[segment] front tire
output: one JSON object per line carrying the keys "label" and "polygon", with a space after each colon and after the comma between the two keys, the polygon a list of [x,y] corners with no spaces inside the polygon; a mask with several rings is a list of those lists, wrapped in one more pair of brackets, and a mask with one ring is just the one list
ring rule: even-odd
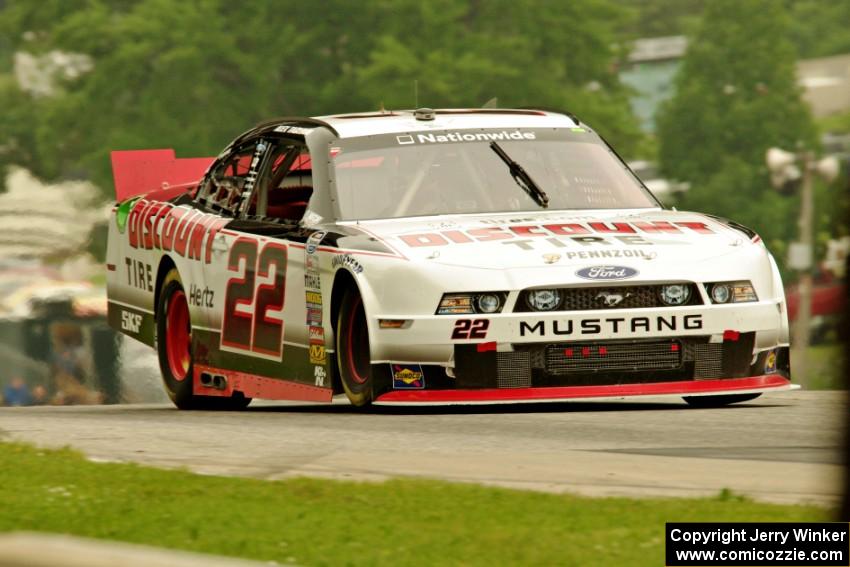
{"label": "front tire", "polygon": [[710,396],[699,396],[683,397],[684,401],[692,407],[701,408],[715,408],[737,403],[748,401],[758,398],[761,394],[756,393],[754,394],[722,395]]}
{"label": "front tire", "polygon": [[373,399],[373,389],[374,381],[371,361],[368,331],[364,307],[360,294],[355,290],[348,290],[343,298],[337,321],[336,344],[336,356],[340,380],[346,394],[352,405],[360,407],[369,405]]}
{"label": "front tire", "polygon": [[192,328],[187,297],[176,269],[171,269],[166,275],[161,286],[157,310],[157,348],[160,368],[166,393],[177,408],[184,410],[199,409],[218,409],[225,410],[246,408],[251,400],[240,393],[231,397],[200,396],[193,394]]}

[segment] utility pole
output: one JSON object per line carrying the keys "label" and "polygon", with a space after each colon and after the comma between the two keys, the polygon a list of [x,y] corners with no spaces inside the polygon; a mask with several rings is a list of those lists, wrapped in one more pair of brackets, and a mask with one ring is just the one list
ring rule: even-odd
{"label": "utility pole", "polygon": [[813,151],[801,149],[795,154],[776,148],[769,148],[766,153],[766,162],[771,175],[771,182],[775,188],[781,189],[790,183],[799,181],[801,202],[798,222],[799,232],[798,241],[791,243],[788,258],[788,267],[799,271],[798,290],[799,303],[791,343],[791,358],[794,377],[804,385],[809,382],[807,374],[808,364],[807,357],[810,340],[811,306],[813,291],[813,280],[812,271],[814,254],[813,245],[814,180],[817,175],[829,184],[839,176],[840,164],[835,156],[828,156],[818,160]]}
{"label": "utility pole", "polygon": [[791,359],[795,367],[801,370],[799,374],[803,386],[807,386],[809,381],[806,373],[808,369],[807,357],[810,340],[811,314],[811,305],[813,285],[812,267],[813,251],[813,182],[815,173],[815,160],[812,152],[803,150],[798,156],[798,162],[802,167],[802,177],[800,215],[798,220],[799,234],[800,254],[803,258],[798,264],[800,272],[798,283],[798,293],[799,301],[792,342],[793,351]]}

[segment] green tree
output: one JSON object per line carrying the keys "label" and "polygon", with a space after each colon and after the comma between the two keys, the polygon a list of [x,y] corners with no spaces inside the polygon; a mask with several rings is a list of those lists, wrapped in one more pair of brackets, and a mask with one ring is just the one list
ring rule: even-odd
{"label": "green tree", "polygon": [[367,63],[354,71],[358,91],[370,95],[373,108],[381,102],[392,108],[409,108],[415,104],[414,81],[418,83],[418,104],[432,107],[457,107],[476,106],[496,96],[502,107],[537,106],[557,108],[572,111],[607,137],[622,153],[629,154],[641,136],[628,105],[628,93],[619,82],[614,63],[618,55],[612,46],[616,43],[615,28],[624,16],[620,8],[607,0],[585,0],[581,2],[558,3],[545,0],[436,1],[402,0],[389,3],[393,8],[380,13],[382,24]]}
{"label": "green tree", "polygon": [[796,46],[799,57],[804,58],[820,57],[850,52],[850,33],[848,33],[848,23],[850,23],[850,3],[846,0],[785,0],[788,4],[788,11],[791,18],[790,39]]}
{"label": "green tree", "polygon": [[622,25],[621,33],[628,39],[650,38],[666,36],[686,35],[698,25],[702,11],[708,0],[620,0],[621,4],[631,12],[631,16]]}
{"label": "green tree", "polygon": [[812,148],[816,138],[815,128],[795,80],[795,52],[787,37],[788,20],[782,4],[771,0],[715,0],[708,3],[699,30],[691,42],[676,79],[676,95],[662,107],[658,115],[659,162],[665,176],[691,183],[691,188],[681,200],[681,206],[732,218],[756,229],[774,250],[781,262],[783,245],[796,234],[793,198],[782,197],[771,188],[764,163],[765,149],[775,146],[793,149],[800,143]]}
{"label": "green tree", "polygon": [[627,154],[640,135],[615,72],[614,31],[621,11],[609,0],[587,0],[562,4],[539,0],[434,0],[374,0],[358,3],[343,0],[234,3],[229,0],[46,0],[37,3],[12,2],[0,11],[0,48],[41,54],[56,49],[90,55],[95,68],[75,80],[62,82],[55,96],[35,98],[16,90],[14,82],[0,75],[0,99],[5,111],[0,119],[1,163],[19,163],[45,178],[87,177],[110,193],[109,150],[172,147],[181,155],[212,155],[237,134],[259,120],[282,115],[310,115],[378,109],[382,101],[388,109],[414,106],[414,80],[419,84],[419,105],[476,107],[495,95],[502,105],[537,105],[559,107],[579,114]]}

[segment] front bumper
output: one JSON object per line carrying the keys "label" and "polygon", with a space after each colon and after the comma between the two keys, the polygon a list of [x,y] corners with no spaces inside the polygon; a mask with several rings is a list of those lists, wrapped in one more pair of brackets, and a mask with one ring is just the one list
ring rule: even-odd
{"label": "front bumper", "polygon": [[[493,341],[500,345],[510,344],[613,340],[632,340],[705,336],[722,337],[724,332],[755,333],[754,349],[758,351],[787,344],[782,332],[782,303],[767,300],[749,304],[711,305],[623,310],[592,310],[577,312],[537,313],[505,313],[494,315],[428,315],[382,314],[375,316],[370,325],[373,363],[404,362],[451,365],[456,345],[472,345]],[[457,339],[455,333],[460,320],[486,320],[486,335],[469,339]],[[404,329],[380,329],[377,319],[402,319],[410,322]]]}
{"label": "front bumper", "polygon": [[539,403],[572,400],[598,400],[632,398],[651,396],[673,396],[677,397],[734,394],[732,395],[783,391],[799,388],[781,375],[761,375],[741,378],[729,378],[708,380],[593,386],[538,387],[520,388],[495,388],[472,390],[396,390],[379,395],[374,403],[380,405],[466,405],[512,403]]}

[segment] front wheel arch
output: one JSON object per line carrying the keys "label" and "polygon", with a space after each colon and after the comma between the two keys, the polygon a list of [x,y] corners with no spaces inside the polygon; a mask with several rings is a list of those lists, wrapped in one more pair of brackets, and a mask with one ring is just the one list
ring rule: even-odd
{"label": "front wheel arch", "polygon": [[348,289],[343,297],[338,315],[337,332],[335,336],[336,370],[345,393],[352,405],[361,407],[370,405],[375,396],[374,372],[375,368],[371,363],[371,348],[366,320],[366,312],[362,297],[357,289]]}
{"label": "front wheel arch", "polygon": [[[335,343],[336,340],[338,316],[341,309],[344,296],[350,291],[361,293],[353,275],[345,269],[340,269],[335,275],[331,293],[330,310],[330,324]],[[334,394],[342,394],[344,391],[336,362],[332,365],[332,385]],[[335,352],[335,358],[339,355]]]}

